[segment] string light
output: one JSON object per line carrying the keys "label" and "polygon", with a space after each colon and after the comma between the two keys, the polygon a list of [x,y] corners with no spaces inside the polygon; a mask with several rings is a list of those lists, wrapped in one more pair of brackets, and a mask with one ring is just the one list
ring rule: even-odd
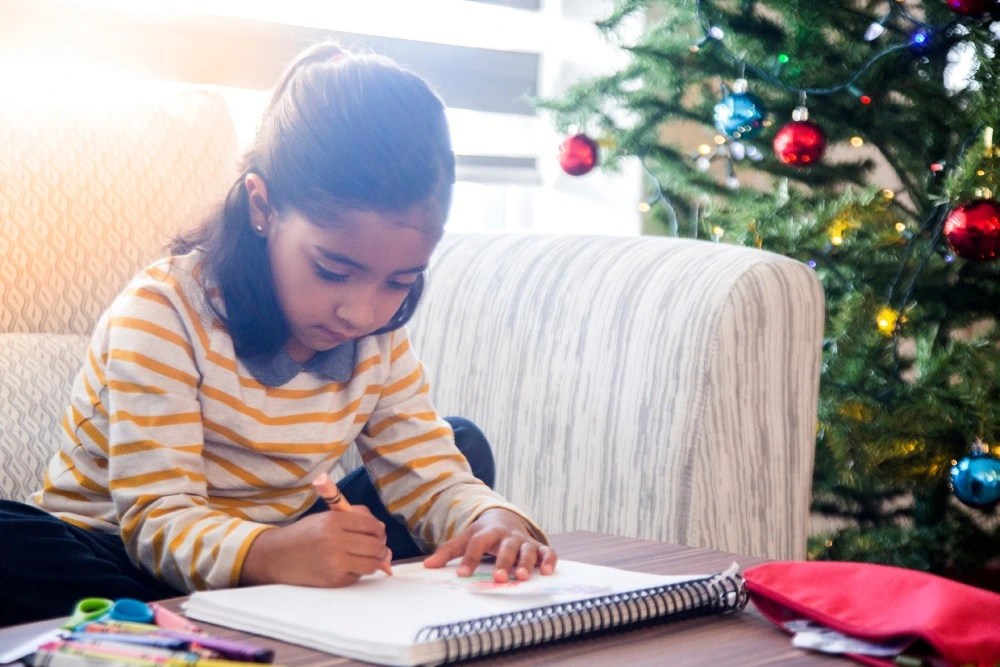
{"label": "string light", "polygon": [[[714,40],[722,51],[734,64],[738,64],[755,77],[790,92],[803,92],[813,95],[828,95],[853,87],[877,62],[895,52],[916,46],[922,46],[930,41],[931,29],[938,30],[919,21],[904,10],[898,0],[890,6],[888,13],[870,24],[865,33],[865,40],[870,41],[876,39],[886,31],[885,24],[893,17],[905,20],[918,28],[912,36],[909,44],[903,43],[888,46],[870,57],[860,66],[848,80],[840,84],[824,87],[800,87],[787,84],[777,77],[775,72],[770,73],[750,63],[745,62],[744,58],[736,55],[721,42],[724,36],[722,29],[711,21],[707,14],[704,0],[696,0],[697,12],[703,24],[707,27],[701,40],[690,48],[696,53],[706,42]],[[777,65],[783,65],[790,61],[789,55],[780,52],[776,58]],[[870,104],[872,100],[869,96],[861,94],[855,96],[865,105]]]}
{"label": "string light", "polygon": [[891,337],[895,331],[897,322],[899,318],[899,312],[887,306],[878,311],[876,318],[876,323],[879,331],[887,337]]}
{"label": "string light", "polygon": [[834,246],[841,246],[845,240],[845,235],[848,230],[857,227],[857,225],[848,221],[843,218],[838,218],[833,220],[827,230],[830,242]]}
{"label": "string light", "polygon": [[885,31],[885,27],[881,20],[876,22],[873,22],[869,25],[864,34],[864,40],[870,42],[879,38]]}
{"label": "string light", "polygon": [[691,52],[697,53],[706,43],[712,40],[721,41],[724,37],[724,31],[719,27],[714,25],[709,28],[701,39],[690,47]]}
{"label": "string light", "polygon": [[865,143],[862,137],[858,136],[854,136],[850,138],[850,143],[852,147],[858,148],[862,147]]}
{"label": "string light", "polygon": [[854,85],[850,83],[847,87],[847,90],[863,105],[867,106],[872,102],[872,98],[865,94]]}

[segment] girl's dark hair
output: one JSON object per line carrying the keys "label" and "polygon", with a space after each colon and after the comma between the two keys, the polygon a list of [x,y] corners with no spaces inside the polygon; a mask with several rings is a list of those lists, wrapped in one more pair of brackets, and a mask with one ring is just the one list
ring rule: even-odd
{"label": "girl's dark hair", "polygon": [[[287,340],[291,331],[279,306],[270,269],[266,241],[252,231],[245,177],[253,172],[265,180],[270,205],[279,213],[294,208],[316,224],[335,224],[333,212],[346,209],[390,213],[433,200],[448,212],[456,168],[442,101],[424,80],[382,56],[348,53],[334,43],[322,43],[303,51],[281,77],[258,129],[254,143],[244,156],[242,170],[218,211],[196,229],[174,240],[169,250],[179,255],[197,248],[203,250],[206,269],[217,282],[225,310],[216,313],[227,327],[239,356],[251,356],[276,352]],[[423,290],[423,279],[420,275],[398,311],[380,333],[401,327],[412,316]],[[442,234],[441,228],[422,230],[433,238]]]}

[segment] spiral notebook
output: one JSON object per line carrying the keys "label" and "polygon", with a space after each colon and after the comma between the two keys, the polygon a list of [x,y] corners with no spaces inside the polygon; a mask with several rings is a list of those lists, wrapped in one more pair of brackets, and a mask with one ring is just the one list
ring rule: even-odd
{"label": "spiral notebook", "polygon": [[379,664],[408,666],[451,662],[645,622],[677,620],[693,616],[725,613],[743,608],[747,598],[739,568],[735,565],[725,572],[701,576],[669,576],[648,574],[570,561],[560,561],[555,574],[544,577],[536,573],[529,581],[494,584],[490,565],[481,566],[471,578],[456,576],[457,561],[442,569],[425,569],[420,562],[395,566],[392,578],[378,572],[346,588],[332,589],[271,585],[194,593],[184,605],[185,613],[191,618],[313,648],[317,650]]}

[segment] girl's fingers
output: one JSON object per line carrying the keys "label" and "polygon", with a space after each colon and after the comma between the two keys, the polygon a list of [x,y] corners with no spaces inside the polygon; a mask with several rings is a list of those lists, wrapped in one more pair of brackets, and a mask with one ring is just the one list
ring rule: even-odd
{"label": "girl's fingers", "polygon": [[514,569],[517,562],[522,544],[518,539],[512,536],[508,536],[500,542],[499,548],[496,551],[496,561],[494,569],[494,580],[498,583],[504,583],[514,578]]}
{"label": "girl's fingers", "polygon": [[520,547],[516,570],[514,572],[514,578],[521,580],[528,580],[538,561],[539,549],[539,545],[532,541],[526,541]]}
{"label": "girl's fingers", "polygon": [[546,546],[541,546],[538,551],[541,558],[539,566],[541,574],[546,575],[552,574],[556,568],[558,558],[557,553],[552,547]]}
{"label": "girl's fingers", "polygon": [[464,555],[458,567],[457,572],[458,576],[471,576],[495,541],[482,535],[478,535],[470,539],[466,547]]}
{"label": "girl's fingers", "polygon": [[441,545],[429,556],[423,562],[425,567],[432,568],[441,568],[451,560],[465,553],[468,536],[464,534],[445,542]]}

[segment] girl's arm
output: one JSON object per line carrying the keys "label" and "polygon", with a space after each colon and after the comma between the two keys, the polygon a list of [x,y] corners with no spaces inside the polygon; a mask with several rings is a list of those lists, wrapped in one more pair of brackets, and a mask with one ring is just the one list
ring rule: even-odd
{"label": "girl's arm", "polygon": [[357,506],[348,511],[331,511],[312,514],[288,525],[261,533],[253,542],[243,565],[239,583],[243,585],[282,583],[311,586],[334,587],[347,586],[357,581],[361,576],[376,573],[391,557],[386,542],[384,525],[363,506]]}
{"label": "girl's arm", "polygon": [[[429,387],[422,365],[412,351],[405,328],[391,333],[388,355],[389,370],[377,405],[357,441],[364,461],[387,508],[404,522],[419,544],[431,548],[449,545],[441,554],[467,555],[467,565],[477,564],[486,553],[498,556],[497,577],[503,579],[515,572],[514,562],[523,563],[527,571],[544,563],[546,571],[555,565],[555,552],[547,546],[545,534],[517,508],[474,477],[465,459],[455,446],[451,428],[435,411],[429,398]],[[443,564],[448,559],[441,555],[430,560],[429,565]]]}
{"label": "girl's arm", "polygon": [[[252,411],[210,378],[209,365],[227,366],[237,361],[213,349],[207,323],[192,306],[191,291],[173,273],[152,271],[151,279],[136,285],[119,298],[105,322],[102,374],[110,426],[108,480],[123,539],[131,557],[158,577],[183,590],[227,587],[251,583],[291,583],[319,586],[347,585],[382,564],[387,554],[383,524],[365,511],[326,512],[281,528],[248,519],[261,504],[280,505],[260,466],[274,466],[260,445],[245,439],[236,423],[253,423]],[[206,435],[220,441],[235,441],[231,448],[205,450]],[[212,411],[222,423],[204,417],[203,404],[225,405]],[[207,476],[209,466],[223,488],[210,491]],[[226,477],[233,481],[226,495]]]}
{"label": "girl's arm", "polygon": [[204,450],[205,427],[201,411],[200,375],[196,350],[207,334],[188,299],[184,298],[175,275],[158,265],[131,284],[102,319],[103,333],[97,341],[100,374],[103,386],[101,401],[108,414],[108,485],[118,518],[122,537],[131,558],[153,574],[183,591],[235,585],[250,543],[267,526],[241,519],[209,507]]}

